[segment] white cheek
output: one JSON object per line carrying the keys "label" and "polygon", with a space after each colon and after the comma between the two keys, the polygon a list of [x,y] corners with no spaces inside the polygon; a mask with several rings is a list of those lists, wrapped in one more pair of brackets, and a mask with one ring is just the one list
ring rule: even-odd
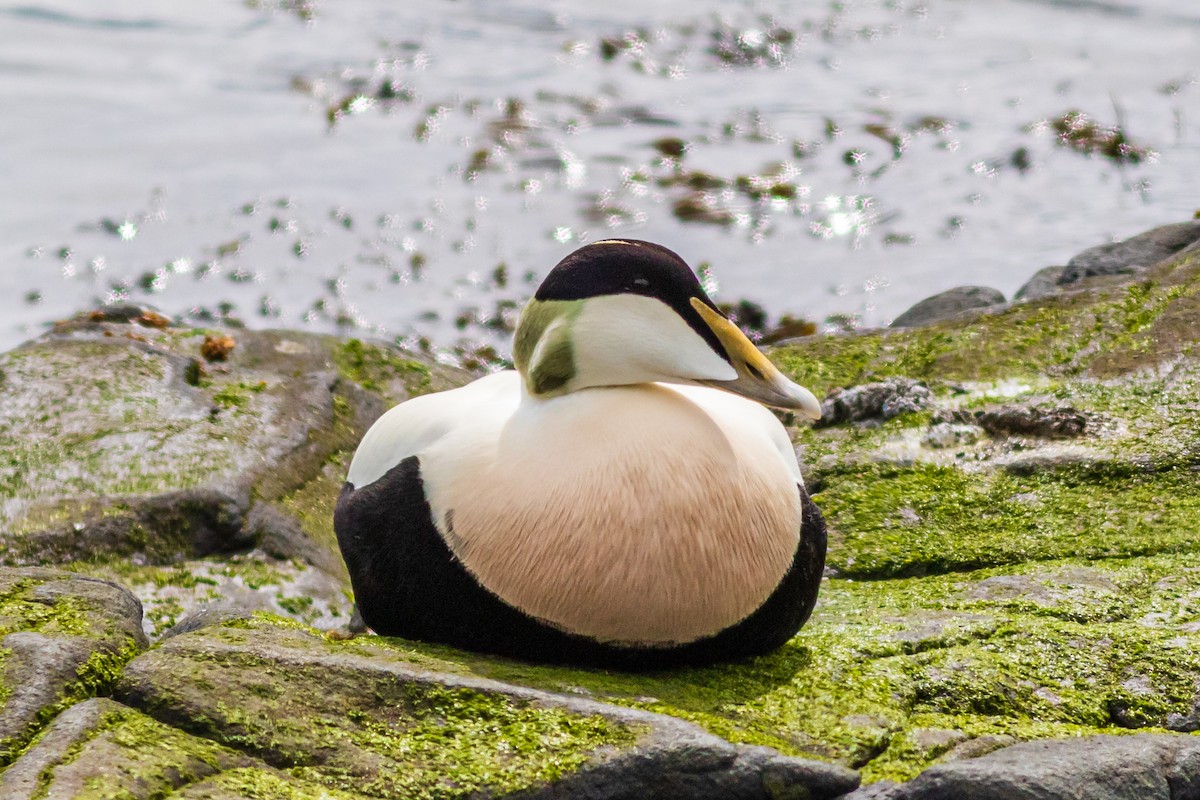
{"label": "white cheek", "polygon": [[572,338],[577,376],[572,383],[573,388],[679,380],[734,380],[737,376],[736,370],[716,353],[676,312],[659,300],[636,295],[612,295],[588,299],[572,327]]}

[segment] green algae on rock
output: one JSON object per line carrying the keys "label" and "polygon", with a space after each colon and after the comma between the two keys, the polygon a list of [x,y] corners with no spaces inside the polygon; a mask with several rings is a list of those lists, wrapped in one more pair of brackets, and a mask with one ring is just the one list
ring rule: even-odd
{"label": "green algae on rock", "polygon": [[[314,784],[375,797],[452,798],[484,793],[489,797],[527,791],[536,796],[571,797],[607,782],[628,784],[625,794],[599,796],[654,796],[654,786],[694,785],[696,797],[725,796],[759,796],[764,769],[793,787],[805,776],[815,786],[829,787],[815,796],[833,797],[855,788],[858,779],[846,770],[784,758],[765,750],[739,750],[678,720],[472,676],[437,657],[395,648],[378,639],[331,642],[300,626],[260,617],[206,628],[169,639],[128,665],[114,696],[161,721],[241,751]],[[452,668],[444,674],[430,670],[438,665]]]}
{"label": "green algae on rock", "polygon": [[[330,528],[300,500],[315,495],[309,484],[325,491],[322,468],[337,461],[390,402],[449,384],[457,372],[386,346],[298,332],[207,331],[200,329],[133,325],[141,309],[92,314],[61,324],[51,333],[0,356],[5,402],[0,405],[0,564],[69,564],[72,570],[130,583],[147,602],[147,632],[157,636],[199,603],[249,601],[249,608],[292,614],[307,622],[335,625],[346,606],[343,595],[348,583]],[[221,363],[202,363],[202,342],[215,336],[235,342]],[[273,572],[280,580],[255,581],[253,570]],[[324,511],[324,493],[311,504]]]}
{"label": "green algae on rock", "polygon": [[141,607],[135,597],[122,587],[107,582],[42,568],[0,569],[0,681],[0,770],[9,764],[40,729],[60,711],[79,700],[109,691],[121,667],[147,644],[141,629]]}
{"label": "green algae on rock", "polygon": [[111,798],[160,797],[226,769],[254,764],[253,760],[233,750],[188,735],[108,699],[92,699],[79,704],[60,715],[37,741],[7,770],[0,774],[0,792],[12,800],[33,800],[46,797],[61,797],[73,800],[107,800]]}

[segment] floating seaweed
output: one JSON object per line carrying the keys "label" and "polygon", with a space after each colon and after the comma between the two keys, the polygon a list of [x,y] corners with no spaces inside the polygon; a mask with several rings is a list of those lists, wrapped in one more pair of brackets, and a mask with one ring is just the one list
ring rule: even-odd
{"label": "floating seaweed", "polygon": [[1137,164],[1150,157],[1154,151],[1149,147],[1133,143],[1120,125],[1108,126],[1099,123],[1081,111],[1071,110],[1050,121],[1050,125],[1055,132],[1059,144],[1078,153],[1101,156],[1119,164]]}

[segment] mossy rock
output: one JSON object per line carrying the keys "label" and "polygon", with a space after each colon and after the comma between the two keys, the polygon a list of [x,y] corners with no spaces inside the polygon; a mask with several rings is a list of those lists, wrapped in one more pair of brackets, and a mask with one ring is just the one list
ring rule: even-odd
{"label": "mossy rock", "polygon": [[0,795],[9,800],[150,800],[164,797],[257,798],[350,800],[358,795],[339,795],[276,770],[236,750],[182,732],[112,700],[103,698],[83,701],[59,715],[17,761],[0,775]]}
{"label": "mossy rock", "polygon": [[11,763],[43,725],[76,701],[109,691],[121,667],[147,644],[141,628],[141,605],[127,589],[108,582],[43,568],[0,568],[0,770]]}
{"label": "mossy rock", "polygon": [[772,358],[803,384],[819,392],[896,375],[938,382],[961,381],[1010,382],[1085,376],[1107,378],[1138,372],[1194,352],[1200,337],[1200,253],[1192,252],[1157,265],[1133,282],[1081,290],[1012,306],[999,312],[912,329],[875,331],[852,335],[810,337],[773,350]]}
{"label": "mossy rock", "polygon": [[327,520],[341,476],[334,476],[368,425],[392,403],[465,380],[467,375],[385,345],[296,332],[171,328],[164,318],[132,309],[127,313],[88,313],[0,357],[0,564],[54,564],[128,584],[147,602],[147,633],[158,635],[198,605],[218,601],[249,610],[267,610],[330,626],[346,621],[348,580]]}
{"label": "mossy rock", "polygon": [[351,796],[427,798],[486,797],[596,797],[765,798],[764,780],[805,797],[832,798],[854,789],[859,781],[853,772],[817,762],[788,758],[764,747],[738,748],[678,719],[470,675],[453,664],[372,638],[343,642],[328,640],[303,627],[260,617],[205,628],[168,639],[127,665],[113,696],[162,723],[241,752],[304,781]]}

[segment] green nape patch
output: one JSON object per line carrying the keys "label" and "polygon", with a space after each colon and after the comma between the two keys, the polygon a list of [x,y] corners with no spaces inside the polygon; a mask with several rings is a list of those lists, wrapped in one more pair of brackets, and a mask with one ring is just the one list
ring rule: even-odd
{"label": "green nape patch", "polygon": [[914,329],[874,331],[856,335],[814,337],[772,350],[772,359],[794,379],[819,392],[897,375],[926,380],[990,380],[1079,374],[1093,367],[1106,376],[1136,369],[1191,349],[1200,336],[1200,314],[1193,313],[1200,304],[1200,255],[1158,266],[1147,278],[1133,284],[1079,292],[1016,305],[998,313],[984,314],[968,321],[950,321]]}
{"label": "green nape patch", "polygon": [[1134,465],[1111,462],[1096,465],[1052,468],[1021,475],[1002,471],[968,472],[955,467],[920,464],[909,466],[874,464],[826,470],[814,499],[825,514],[831,534],[828,563],[843,576],[874,578],[978,569],[987,566],[1070,557],[1108,558],[1200,549],[1193,527],[1200,514],[1200,494],[1196,490],[1197,475],[1191,464],[1163,465],[1151,472]]}
{"label": "green nape patch", "polygon": [[403,385],[403,396],[414,396],[426,393],[432,389],[432,372],[428,366],[418,361],[407,358],[396,348],[355,339],[350,339],[333,345],[333,361],[342,376],[357,383],[368,391],[388,395],[397,394],[395,384]]}

